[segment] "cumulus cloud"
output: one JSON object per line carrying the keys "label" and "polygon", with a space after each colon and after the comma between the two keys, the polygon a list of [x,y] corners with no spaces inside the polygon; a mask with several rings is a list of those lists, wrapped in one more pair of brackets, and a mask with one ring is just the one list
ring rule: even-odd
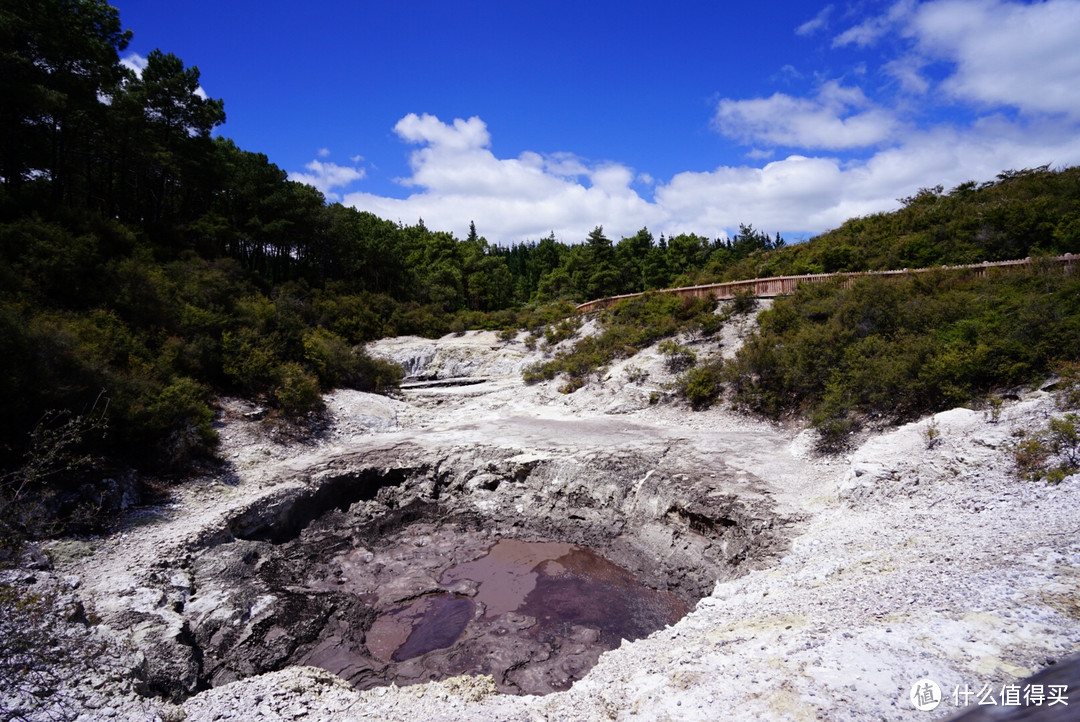
{"label": "cumulus cloud", "polygon": [[800,36],[810,36],[828,27],[829,18],[834,9],[834,5],[826,5],[815,17],[796,28],[795,33]]}
{"label": "cumulus cloud", "polygon": [[629,235],[646,226],[656,233],[696,233],[719,238],[746,222],[771,232],[816,233],[832,228],[850,218],[899,207],[898,199],[937,182],[952,187],[968,180],[989,180],[1004,169],[1080,161],[1080,135],[1070,126],[1048,120],[1036,125],[993,114],[968,127],[943,126],[907,132],[901,141],[862,160],[798,153],[762,165],[721,166],[709,172],[679,172],[667,182],[656,182],[652,201],[642,198],[630,186],[639,179],[630,168],[616,163],[593,164],[566,153],[554,158],[527,151],[516,158],[497,158],[489,149],[490,136],[480,119],[444,124],[429,116],[423,125],[431,133],[407,136],[423,147],[412,153],[413,175],[401,182],[417,191],[402,199],[361,192],[346,194],[344,203],[389,219],[412,223],[421,217],[430,228],[446,229],[463,238],[472,219],[489,240],[507,243],[545,237],[550,231],[566,242],[582,241],[596,225],[603,225],[610,238]]}
{"label": "cumulus cloud", "polygon": [[[325,162],[317,160],[313,160],[304,167],[309,172],[303,173],[292,172],[288,174],[288,179],[294,181],[307,184],[316,188],[331,200],[340,200],[340,196],[334,189],[342,189],[366,176],[365,169],[338,165],[332,162]],[[320,150],[319,156],[325,157]]]}
{"label": "cumulus cloud", "polygon": [[834,38],[832,43],[834,47],[842,47],[852,45],[863,47],[874,45],[880,38],[893,31],[913,14],[918,0],[900,0],[891,6],[886,13],[865,19],[860,23],[850,28]]}
{"label": "cumulus cloud", "polygon": [[515,158],[498,158],[489,150],[490,136],[486,124],[477,117],[445,123],[433,115],[409,114],[393,127],[401,140],[422,146],[410,154],[411,176],[398,180],[404,186],[418,190],[403,200],[360,192],[346,195],[344,203],[383,217],[410,223],[422,217],[429,227],[450,230],[459,235],[467,233],[469,222],[475,218],[488,238],[503,240],[537,239],[551,232],[568,241],[583,240],[597,224],[614,236],[628,235],[645,226],[656,226],[663,221],[663,210],[642,198],[630,187],[636,176],[630,168],[616,163],[588,164],[576,155],[562,153],[546,156],[528,150]]}
{"label": "cumulus cloud", "polygon": [[[1010,2],[1005,0],[933,0],[919,3],[914,0],[899,0],[884,13],[867,18],[836,36],[832,46],[871,47],[887,34],[911,41],[912,48],[884,64],[884,72],[898,80],[905,91],[924,94],[935,88],[956,101],[976,103],[984,109],[1007,105],[1024,113],[1058,113],[1080,119],[1080,54],[1076,50],[1076,39],[1080,33],[1080,4],[1075,0],[1047,0],[1035,3]],[[922,69],[931,62],[945,63],[949,73],[936,87],[923,75]]]}
{"label": "cumulus cloud", "polygon": [[788,231],[820,232],[838,226],[847,219],[899,207],[897,199],[914,193],[918,188],[940,183],[950,188],[969,180],[990,180],[1003,169],[1030,167],[1068,158],[1071,162],[1080,161],[1080,136],[1059,127],[1040,128],[1036,133],[1001,116],[984,119],[971,129],[939,128],[911,135],[905,143],[876,153],[863,162],[845,162],[837,158],[793,155],[760,167],[722,167],[710,172],[686,172],[675,175],[670,182],[656,191],[655,200],[669,215],[668,232],[684,232],[715,227],[734,228],[741,222],[752,222],[760,227]]}
{"label": "cumulus cloud", "polygon": [[1014,3],[965,0],[941,0],[921,5],[912,18],[908,32],[915,37],[919,50],[932,58],[955,63],[955,72],[942,83],[942,89],[956,98],[990,106],[1007,105],[1029,113],[1061,113],[1080,119],[1080,55],[1077,51],[1076,40],[1080,35],[1080,5],[1074,0],[1051,0],[1031,5]]}
{"label": "cumulus cloud", "polygon": [[[1077,0],[1050,0],[1027,4],[997,0],[901,0],[832,38],[834,47],[866,48],[879,43],[883,49],[858,72],[849,71],[842,79],[822,80],[806,95],[790,92],[755,98],[724,98],[716,103],[712,124],[716,131],[747,146],[744,165],[721,165],[711,170],[678,172],[667,180],[617,162],[598,162],[571,152],[542,154],[527,150],[514,157],[498,157],[491,151],[491,132],[479,117],[444,122],[432,115],[407,115],[393,127],[398,137],[409,145],[410,174],[398,180],[410,195],[398,199],[362,192],[346,193],[344,202],[388,219],[411,223],[422,217],[429,227],[450,230],[463,238],[472,219],[488,239],[506,243],[544,237],[552,230],[562,241],[579,242],[598,224],[613,238],[630,235],[645,225],[655,233],[692,232],[717,238],[745,223],[786,234],[819,233],[857,216],[888,210],[922,187],[993,179],[1002,169],[1080,164],[1080,54],[1072,48],[1080,28]],[[361,177],[328,163],[306,168],[318,188],[339,189]],[[837,24],[839,11],[822,12],[798,30],[804,35]]]}
{"label": "cumulus cloud", "polygon": [[872,104],[858,87],[842,86],[837,80],[824,83],[814,98],[800,98],[778,92],[770,97],[744,100],[721,99],[712,123],[721,133],[744,141],[791,147],[833,149],[870,147],[886,140],[895,132],[897,122],[891,113]]}

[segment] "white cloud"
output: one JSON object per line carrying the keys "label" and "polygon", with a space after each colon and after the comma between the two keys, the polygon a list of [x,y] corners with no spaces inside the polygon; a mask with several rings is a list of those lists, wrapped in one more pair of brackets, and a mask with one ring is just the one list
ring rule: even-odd
{"label": "white cloud", "polygon": [[930,80],[923,75],[923,69],[925,65],[925,60],[917,56],[906,56],[886,62],[882,68],[883,72],[897,81],[902,91],[916,95],[925,95],[930,88]]}
{"label": "white cloud", "polygon": [[[412,175],[400,182],[416,191],[402,200],[362,192],[346,194],[343,202],[387,219],[411,223],[422,217],[428,227],[448,230],[464,238],[472,219],[489,240],[506,243],[541,238],[553,231],[564,242],[579,242],[598,224],[613,238],[630,235],[646,225],[656,234],[690,232],[717,238],[747,222],[768,232],[817,233],[842,224],[846,219],[899,207],[897,199],[939,182],[949,188],[969,180],[988,180],[1004,169],[1080,163],[1080,136],[1071,125],[1047,119],[1035,125],[994,114],[968,127],[941,126],[923,130],[907,128],[892,146],[857,161],[810,154],[796,154],[761,166],[722,166],[708,172],[679,172],[667,182],[657,181],[651,202],[638,195],[630,186],[642,179],[630,169],[617,163],[592,164],[567,152],[550,157],[527,151],[516,158],[499,159],[489,150],[490,138],[486,125],[478,118],[446,124],[429,115],[400,125],[399,135],[422,146],[411,153]],[[824,95],[857,98],[849,89],[838,87]]]}
{"label": "white cloud", "polygon": [[997,1],[941,0],[920,5],[911,22],[908,32],[914,36],[919,50],[933,58],[955,63],[955,72],[942,83],[942,89],[957,99],[971,101],[988,106],[1006,105],[1031,113],[1062,113],[1080,119],[1080,54],[1077,50],[1077,39],[1080,35],[1080,4],[1074,0],[1049,0],[1031,5]]}
{"label": "white cloud", "polygon": [[820,88],[816,98],[799,98],[778,92],[771,97],[745,100],[721,99],[713,120],[714,127],[725,135],[745,141],[792,147],[834,149],[867,147],[886,141],[894,134],[898,123],[891,113],[874,106],[858,88],[845,86],[836,81],[829,81]]}
{"label": "white cloud", "polygon": [[795,33],[800,36],[809,36],[828,27],[829,17],[834,10],[834,6],[830,4],[825,6],[815,17],[796,28]]}
{"label": "white cloud", "polygon": [[823,221],[812,217],[823,210],[834,207],[840,200],[842,172],[834,159],[791,156],[784,160],[769,163],[762,168],[748,167],[722,167],[710,172],[686,172],[678,174],[666,185],[656,190],[655,201],[670,213],[672,220],[668,227],[670,233],[735,228],[741,223],[749,223],[769,229],[820,228]]}
{"label": "white cloud", "polygon": [[[133,71],[137,77],[141,77],[143,72],[148,64],[147,58],[136,53],[130,53],[119,61],[121,66],[125,67]],[[205,101],[210,98],[201,85],[195,89],[193,94]]]}
{"label": "white cloud", "polygon": [[911,49],[883,64],[884,72],[898,80],[903,91],[922,94],[936,88],[922,72],[930,62],[945,62],[951,73],[936,86],[947,97],[962,102],[973,102],[985,109],[1007,105],[1026,113],[1059,113],[1080,118],[1080,53],[1076,49],[1076,39],[1080,34],[1080,3],[1075,0],[1047,0],[1033,3],[1011,2],[1004,0],[931,0],[919,3],[914,0],[899,0],[886,13],[868,18],[833,38],[833,47],[850,46],[869,47],[888,34],[911,42]]}
{"label": "white cloud", "polygon": [[131,53],[120,60],[121,65],[133,71],[136,75],[141,77],[141,73],[148,65],[146,58],[136,53]]}
{"label": "white cloud", "polygon": [[841,225],[846,219],[897,208],[897,199],[914,193],[919,188],[940,183],[950,188],[969,180],[989,180],[1005,169],[1037,166],[1046,163],[1080,163],[1080,136],[1052,126],[1036,131],[1001,117],[987,118],[971,129],[941,128],[909,137],[903,145],[884,150],[859,163],[845,163],[836,158],[794,156],[761,167],[722,167],[707,173],[682,172],[656,191],[655,199],[669,217],[668,232],[737,227],[737,223],[750,223],[765,229],[818,232]]}
{"label": "white cloud", "polygon": [[340,200],[340,196],[333,189],[344,188],[356,181],[363,179],[366,174],[365,169],[338,165],[334,163],[313,160],[305,166],[307,173],[288,173],[288,179],[294,181],[307,184],[316,188],[331,200]]}
{"label": "white cloud", "polygon": [[[807,96],[779,93],[768,97],[719,100],[712,122],[717,131],[747,144],[746,165],[723,165],[707,172],[680,172],[665,181],[617,162],[596,162],[570,152],[544,154],[528,151],[503,159],[491,152],[491,133],[479,117],[445,123],[431,115],[408,114],[393,129],[402,140],[412,145],[409,176],[398,180],[411,194],[403,199],[365,193],[347,193],[344,202],[388,219],[411,223],[422,217],[429,227],[449,230],[463,238],[472,219],[487,238],[503,243],[542,238],[552,231],[563,241],[579,242],[598,224],[614,239],[647,226],[655,233],[693,232],[717,238],[747,222],[767,232],[818,233],[857,216],[889,210],[922,187],[990,180],[1004,169],[1080,164],[1080,63],[1073,38],[1080,36],[1080,1],[1052,0],[1027,4],[997,0],[902,0],[834,38],[833,45],[868,47],[890,35],[864,70],[821,83]],[[306,169],[330,189],[363,177],[335,176],[333,163]],[[800,31],[819,32],[836,19],[823,11]],[[640,196],[633,188],[652,189],[651,200]]]}
{"label": "white cloud", "polygon": [[319,158],[325,158],[331,156],[331,151],[327,148],[323,147],[318,150],[317,154]]}
{"label": "white cloud", "polygon": [[411,113],[399,121],[393,129],[404,140],[414,143],[428,143],[442,151],[464,152],[488,146],[490,142],[490,137],[485,124],[481,119],[475,116],[467,120],[455,119],[452,126],[444,124],[435,116],[427,114],[421,116]]}
{"label": "white cloud", "polygon": [[866,47],[873,45],[883,36],[894,30],[913,14],[918,0],[897,0],[885,14],[869,17],[859,24],[850,28],[833,39],[833,47],[841,47],[851,45]]}
{"label": "white cloud", "polygon": [[485,123],[477,117],[445,123],[434,116],[409,114],[395,125],[395,132],[405,141],[423,146],[410,154],[411,177],[398,180],[404,187],[419,189],[403,200],[364,193],[347,194],[344,203],[389,219],[411,223],[422,217],[428,227],[451,230],[460,237],[467,233],[469,222],[475,218],[487,238],[510,241],[540,238],[554,231],[559,238],[572,242],[583,240],[596,225],[602,225],[612,237],[631,234],[644,226],[657,226],[663,219],[663,210],[642,198],[629,186],[636,180],[633,170],[614,162],[591,166],[573,154],[563,153],[546,156],[527,151],[515,158],[499,159],[489,150],[490,136]]}

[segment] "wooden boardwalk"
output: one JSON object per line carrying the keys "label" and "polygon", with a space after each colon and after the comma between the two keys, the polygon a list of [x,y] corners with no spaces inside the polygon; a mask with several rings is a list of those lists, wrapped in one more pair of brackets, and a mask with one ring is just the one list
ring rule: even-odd
{"label": "wooden boardwalk", "polygon": [[[836,279],[844,279],[843,285],[848,286],[861,276],[896,276],[913,273],[923,273],[935,271],[967,271],[982,277],[991,269],[1005,267],[1020,267],[1030,265],[1032,261],[1031,257],[1023,259],[964,265],[895,270],[812,274],[753,279],[649,291],[658,294],[673,294],[683,297],[703,298],[712,295],[718,300],[731,300],[737,293],[749,291],[752,296],[759,298],[770,298],[793,293],[799,284],[827,282]],[[578,311],[586,312],[606,307],[621,300],[640,296],[644,293],[632,293],[592,300],[577,306]],[[1038,259],[1042,263],[1060,264],[1071,271],[1080,260],[1080,256],[1066,254],[1061,256]]]}

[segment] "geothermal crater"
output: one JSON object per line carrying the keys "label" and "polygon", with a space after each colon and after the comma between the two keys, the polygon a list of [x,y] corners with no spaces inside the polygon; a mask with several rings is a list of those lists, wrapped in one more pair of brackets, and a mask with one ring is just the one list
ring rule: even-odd
{"label": "geothermal crater", "polygon": [[[662,353],[649,349],[568,396],[551,384],[522,385],[519,370],[542,353],[482,332],[458,337],[383,340],[372,350],[436,380],[485,377],[483,384],[413,387],[396,400],[343,390],[326,397],[330,420],[323,437],[306,441],[272,431],[249,403],[224,398],[219,426],[226,472],[179,485],[173,501],[132,516],[119,534],[51,544],[56,572],[36,571],[28,584],[61,586],[84,601],[95,632],[131,643],[122,683],[109,681],[109,670],[73,668],[67,684],[89,716],[176,719],[581,720],[626,718],[900,720],[910,719],[912,682],[933,678],[945,693],[941,716],[958,711],[947,690],[1011,683],[1077,651],[1078,629],[1080,475],[1053,485],[1020,483],[1007,460],[1015,435],[1044,427],[1057,404],[1042,390],[1006,404],[999,420],[962,408],[860,440],[847,458],[814,458],[808,434],[715,409],[698,413],[663,400],[670,377]],[[695,608],[677,623],[628,645],[620,642],[678,615],[681,603]],[[724,354],[737,347],[738,328],[725,326]],[[417,685],[462,670],[490,673]],[[508,692],[569,690],[542,695],[495,694],[495,685]],[[940,444],[927,449],[927,428],[940,431]]]}
{"label": "geothermal crater", "polygon": [[584,459],[556,453],[524,456],[511,450],[478,446],[446,453],[444,445],[399,444],[335,459],[328,465],[299,472],[302,482],[233,516],[228,532],[210,538],[185,564],[191,579],[189,596],[176,606],[188,631],[200,689],[297,663],[321,667],[363,688],[395,683],[399,686],[467,674],[490,674],[503,692],[538,695],[565,689],[595,665],[601,653],[677,622],[718,578],[731,578],[742,564],[771,555],[782,546],[767,501],[750,504],[681,472],[685,453],[594,450]]}

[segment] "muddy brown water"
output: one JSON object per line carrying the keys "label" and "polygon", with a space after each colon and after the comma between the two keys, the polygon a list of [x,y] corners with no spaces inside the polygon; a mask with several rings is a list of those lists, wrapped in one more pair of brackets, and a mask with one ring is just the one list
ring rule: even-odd
{"label": "muddy brown water", "polygon": [[[555,542],[529,542],[503,538],[479,558],[447,569],[438,581],[445,587],[475,584],[475,597],[449,593],[427,595],[380,614],[367,633],[367,647],[376,658],[400,663],[456,644],[468,630],[473,641],[488,634],[523,636],[554,650],[556,658],[565,640],[579,643],[567,650],[573,655],[616,648],[624,638],[630,642],[675,622],[687,613],[688,607],[673,594],[655,590],[640,583],[632,574],[585,547]],[[564,674],[565,680],[554,679],[552,690],[567,685],[576,674]],[[475,654],[464,654],[486,672],[484,662]],[[571,664],[578,673],[586,664]]]}
{"label": "muddy brown water", "polygon": [[[227,578],[230,590],[240,584],[237,614],[248,613],[252,600],[272,599],[245,628],[221,627],[216,617],[192,618],[191,627],[204,661],[201,674],[213,686],[287,663],[317,665],[364,689],[393,683],[402,686],[463,675],[490,675],[501,692],[519,694],[544,694],[569,688],[595,665],[602,653],[679,621],[696,595],[663,576],[662,570],[639,569],[623,549],[625,568],[600,555],[599,548],[552,540],[551,530],[517,530],[474,516],[449,517],[437,505],[416,503],[379,516],[335,509],[318,516],[310,512],[288,520],[290,534],[259,534],[257,538],[215,547],[196,571],[197,582],[206,588]],[[672,591],[657,591],[648,584],[657,582]]]}

